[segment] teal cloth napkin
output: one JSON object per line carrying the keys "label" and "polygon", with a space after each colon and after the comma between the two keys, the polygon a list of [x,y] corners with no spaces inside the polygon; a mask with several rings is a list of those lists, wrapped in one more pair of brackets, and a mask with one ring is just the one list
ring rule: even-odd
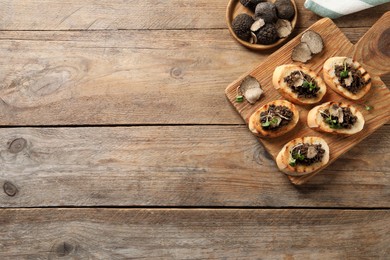
{"label": "teal cloth napkin", "polygon": [[390,2],[390,0],[306,0],[304,4],[305,8],[306,8],[323,17],[328,17],[333,19],[338,18],[344,15],[350,14],[356,12],[373,7],[374,6]]}

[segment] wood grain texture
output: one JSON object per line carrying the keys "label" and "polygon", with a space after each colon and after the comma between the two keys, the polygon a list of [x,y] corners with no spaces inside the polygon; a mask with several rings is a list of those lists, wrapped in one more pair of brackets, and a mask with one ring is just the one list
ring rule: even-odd
{"label": "wood grain texture", "polygon": [[390,210],[373,211],[359,210],[298,210],[294,209],[268,210],[204,210],[200,209],[190,210],[108,209],[33,209],[17,210],[0,210],[0,258],[5,259],[57,259],[61,257],[69,259],[190,259],[386,259],[389,254],[390,232]]}
{"label": "wood grain texture", "polygon": [[388,163],[390,159],[390,125],[387,125],[340,158],[320,175],[301,187],[294,187],[282,173],[278,172],[274,162],[245,126],[162,126],[83,128],[0,128],[0,188],[0,207],[78,206],[227,206],[312,207],[390,207],[390,169]]}
{"label": "wood grain texture", "polygon": [[[224,19],[228,0],[199,0],[195,1],[189,0],[171,0],[157,1],[153,0],[131,1],[113,0],[109,1],[89,0],[80,1],[74,0],[36,0],[32,1],[16,0],[0,0],[0,30],[106,30],[129,29],[185,29],[228,28]],[[340,18],[336,20],[338,27],[369,27],[386,11],[390,10],[390,4],[386,4]],[[299,14],[298,27],[308,27],[321,17],[303,8],[304,0],[296,0]]]}
{"label": "wood grain texture", "polygon": [[[256,63],[261,55],[248,52],[231,40],[227,29],[217,33],[213,31],[191,31],[191,39],[183,39],[183,31],[158,31],[74,32],[39,32],[37,37],[35,32],[20,32],[18,37],[12,32],[0,33],[5,41],[0,40],[3,57],[0,76],[0,107],[2,111],[0,118],[0,125],[107,124],[174,124],[197,123],[243,123],[232,111],[223,94],[223,90],[227,83]],[[240,59],[235,58],[238,51]]]}
{"label": "wood grain texture", "polygon": [[[294,184],[301,185],[337,159],[341,155],[350,149],[359,142],[390,120],[390,91],[384,84],[379,77],[375,76],[375,70],[371,70],[367,69],[372,78],[372,89],[366,97],[358,102],[353,102],[342,97],[333,91],[328,86],[327,93],[321,102],[334,101],[343,102],[355,105],[363,114],[365,121],[364,131],[348,137],[331,135],[314,131],[307,126],[307,114],[313,106],[305,106],[297,105],[300,115],[300,122],[295,129],[283,136],[274,139],[258,138],[259,141],[263,143],[268,152],[275,158],[278,154],[284,145],[294,138],[306,136],[318,136],[324,139],[328,143],[330,151],[330,155],[329,164],[325,165],[315,172],[299,177],[287,176]],[[279,99],[284,99],[277,91],[272,84],[272,74],[276,67],[280,65],[293,63],[290,57],[292,50],[301,40],[299,35],[276,52],[269,56],[265,62],[256,67],[246,75],[242,76],[227,87],[225,91],[229,100],[247,124],[250,117],[258,108],[271,101]],[[335,56],[343,56],[354,57],[355,50],[353,46],[337,27],[330,19],[322,19],[309,28],[321,35],[324,41],[324,50],[320,55],[314,56],[312,60],[304,65],[322,76],[322,67],[326,59]],[[236,90],[243,80],[248,75],[255,77],[261,84],[265,92],[265,96],[253,106],[247,102],[239,103],[235,102]],[[376,108],[371,111],[364,110],[362,104],[370,104]],[[388,27],[388,24],[384,23],[382,27]],[[294,64],[301,65],[302,63],[294,62]],[[382,22],[375,25],[380,26]]]}
{"label": "wood grain texture", "polygon": [[359,41],[354,47],[354,59],[361,61],[364,67],[371,71],[375,71],[376,75],[380,76],[390,74],[390,11],[387,11],[373,26]]}
{"label": "wood grain texture", "polygon": [[[340,158],[320,175],[301,187],[295,187],[277,170],[271,157],[250,133],[223,95],[226,85],[264,60],[271,52],[254,53],[237,44],[229,34],[225,20],[226,0],[103,1],[93,0],[54,0],[14,1],[0,0],[0,112],[0,133],[0,259],[124,259],[135,258],[158,259],[228,258],[249,259],[385,259],[389,254],[389,210],[376,210],[372,208],[390,208],[390,169],[388,165],[390,150],[390,125],[386,125]],[[336,23],[354,44],[364,33],[390,6],[387,4],[338,19]],[[69,206],[82,207],[110,206],[275,207],[331,207],[335,210],[311,209],[218,209],[124,209],[84,208],[7,209],[3,207],[47,207]],[[304,0],[297,0],[300,15],[294,36],[320,18],[302,7]],[[103,127],[46,127],[50,125],[105,125]],[[357,207],[371,210],[345,210],[340,208]],[[384,76],[384,83],[390,85],[390,76]],[[129,124],[133,127],[116,127],[117,124]],[[32,125],[41,127],[11,127],[10,126]],[[178,124],[174,126],[149,126],[151,125]],[[186,126],[180,124],[206,124]]]}
{"label": "wood grain texture", "polygon": [[[252,52],[235,42],[229,34],[228,30],[198,30],[190,31],[191,39],[183,38],[183,31],[120,31],[46,32],[0,32],[0,48],[2,52],[2,62],[0,66],[0,125],[37,125],[108,124],[243,124],[242,120],[230,106],[223,93],[224,88],[236,78],[265,60],[271,52],[260,53]],[[355,42],[366,32],[367,28],[351,29],[346,28],[342,30]],[[386,83],[390,84],[390,76]],[[156,113],[162,110],[166,113]]]}

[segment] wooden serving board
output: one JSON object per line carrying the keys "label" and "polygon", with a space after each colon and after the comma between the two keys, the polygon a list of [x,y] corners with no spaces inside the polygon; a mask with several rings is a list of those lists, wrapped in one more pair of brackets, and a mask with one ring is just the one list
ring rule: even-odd
{"label": "wooden serving board", "polygon": [[[372,88],[363,100],[357,102],[348,100],[335,93],[328,86],[327,93],[321,102],[334,101],[339,101],[351,103],[361,111],[365,119],[365,125],[363,131],[354,135],[346,137],[317,132],[309,128],[306,123],[308,111],[314,106],[297,106],[300,113],[300,119],[295,129],[283,136],[274,139],[258,138],[265,148],[275,159],[284,144],[297,137],[310,136],[319,136],[326,140],[330,148],[330,159],[329,163],[317,171],[307,175],[295,177],[287,176],[294,185],[300,185],[304,183],[357,144],[387,122],[390,118],[390,91],[379,77],[390,72],[390,52],[389,48],[390,36],[390,12],[386,12],[369,30],[356,45],[353,45],[333,22],[327,18],[322,19],[311,26],[308,30],[312,30],[320,34],[324,41],[325,47],[323,52],[314,56],[312,60],[303,65],[312,69],[322,77],[322,67],[326,59],[335,56],[349,56],[360,62],[365,69],[369,72],[372,78]],[[301,33],[270,56],[262,63],[249,72],[243,75],[225,89],[226,96],[247,124],[250,116],[256,109],[271,101],[278,99],[284,99],[274,88],[272,84],[272,75],[275,68],[280,65],[292,63],[301,64],[290,59],[292,50],[300,41]],[[237,88],[247,75],[255,77],[260,83],[265,92],[258,102],[252,105],[245,100],[241,103],[235,102]],[[365,110],[365,104],[375,107],[369,111]]]}

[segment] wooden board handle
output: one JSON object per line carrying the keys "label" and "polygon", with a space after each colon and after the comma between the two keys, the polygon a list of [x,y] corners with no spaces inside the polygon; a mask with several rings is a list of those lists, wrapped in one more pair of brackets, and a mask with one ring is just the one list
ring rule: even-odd
{"label": "wooden board handle", "polygon": [[355,46],[354,51],[354,59],[358,61],[371,73],[380,76],[390,73],[390,11],[388,11],[376,22],[358,42]]}

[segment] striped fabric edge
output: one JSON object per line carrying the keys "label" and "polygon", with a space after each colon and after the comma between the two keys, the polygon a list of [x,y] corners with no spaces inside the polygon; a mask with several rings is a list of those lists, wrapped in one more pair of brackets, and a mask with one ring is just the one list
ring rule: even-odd
{"label": "striped fabric edge", "polygon": [[390,0],[359,0],[366,3],[367,4],[374,6],[387,3],[390,3]]}
{"label": "striped fabric edge", "polygon": [[306,0],[304,4],[304,7],[323,17],[328,17],[332,19],[335,19],[340,17],[344,15],[331,10],[326,8],[310,0]]}
{"label": "striped fabric edge", "polygon": [[384,4],[390,2],[390,0],[341,0],[342,2],[341,4],[339,0],[306,0],[304,6],[308,9],[323,17],[328,17],[333,19],[338,18],[344,15],[347,15],[353,13],[379,5]]}

